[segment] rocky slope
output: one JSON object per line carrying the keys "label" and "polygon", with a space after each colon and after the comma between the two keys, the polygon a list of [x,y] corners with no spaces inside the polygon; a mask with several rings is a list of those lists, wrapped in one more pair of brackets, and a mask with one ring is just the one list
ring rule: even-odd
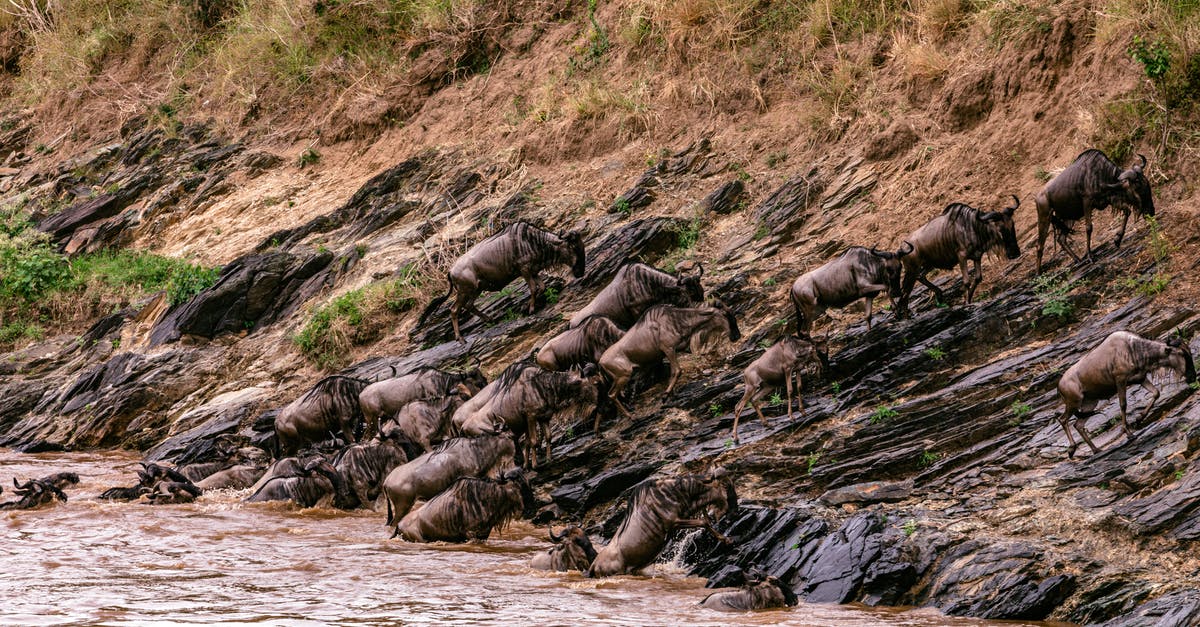
{"label": "rocky slope", "polygon": [[[1130,394],[1138,438],[1129,443],[1110,425],[1116,405],[1089,421],[1103,452],[1067,460],[1055,386],[1061,372],[1114,329],[1192,338],[1200,324],[1193,302],[1197,211],[1180,169],[1155,178],[1162,232],[1136,222],[1122,250],[1099,244],[1096,263],[1067,266],[1059,253],[1040,282],[1032,277],[1034,163],[1061,168],[1085,145],[1070,107],[1046,108],[1046,100],[1112,95],[1135,84],[1122,51],[1085,35],[1094,18],[1087,5],[1067,5],[1019,37],[1005,63],[963,69],[930,84],[915,84],[897,120],[858,118],[827,144],[783,119],[801,107],[785,100],[756,113],[715,113],[704,129],[678,128],[652,139],[671,147],[645,156],[651,140],[517,151],[484,130],[469,142],[454,107],[482,118],[498,87],[481,76],[456,89],[439,81],[402,130],[359,144],[333,144],[316,165],[294,163],[285,147],[249,135],[239,142],[210,124],[165,128],[150,117],[132,118],[113,139],[32,159],[35,132],[21,122],[4,132],[0,152],[21,169],[0,183],[6,206],[56,207],[31,214],[37,226],[67,253],[131,247],[191,255],[223,267],[217,283],[184,303],[160,294],[98,319],[83,333],[51,337],[0,357],[0,445],[26,450],[122,446],[145,451],[150,459],[197,461],[213,454],[212,439],[226,432],[261,439],[263,420],[322,376],[291,339],[332,297],[411,278],[416,294],[357,324],[337,361],[343,372],[373,379],[425,365],[456,367],[477,356],[492,376],[555,333],[631,257],[666,266],[689,258],[706,263],[705,288],[736,310],[745,337],[736,345],[685,358],[684,385],[664,399],[665,372],[648,372],[634,381],[635,419],[554,425],[554,462],[539,468],[535,482],[550,514],[583,519],[606,536],[620,519],[620,494],[647,476],[721,465],[735,473],[744,508],[724,529],[732,548],[692,535],[680,538],[689,564],[716,584],[732,581],[734,566],[758,565],[786,579],[809,601],[934,606],[953,615],[1121,624],[1200,624],[1200,566],[1190,554],[1200,529],[1200,400],[1177,382],[1167,384],[1151,416],[1142,418],[1143,391]],[[800,273],[852,244],[893,244],[953,199],[989,206],[1012,191],[1025,201],[1017,216],[1024,256],[1016,262],[985,260],[985,293],[974,306],[938,307],[918,288],[912,321],[879,314],[870,332],[854,307],[817,325],[830,339],[831,371],[804,377],[805,413],[792,422],[775,406],[766,424],[743,420],[740,446],[728,437],[743,366],[793,327],[785,289]],[[479,301],[500,323],[465,322],[466,346],[453,343],[444,305],[430,325],[416,329],[414,311],[443,289],[442,271],[461,251],[515,218],[587,233],[588,270],[581,279],[550,277],[553,294],[533,316],[520,315],[529,296],[523,283]],[[1174,276],[1165,294],[1139,293],[1139,280],[1168,270]],[[530,69],[531,59],[493,66],[495,82]],[[947,272],[936,279],[954,300],[962,298],[959,279]],[[561,23],[529,41],[533,50],[563,36]],[[782,146],[788,153],[764,166],[762,155]],[[1097,242],[1108,242],[1107,219],[1100,218]],[[1175,248],[1160,256],[1163,232]]]}

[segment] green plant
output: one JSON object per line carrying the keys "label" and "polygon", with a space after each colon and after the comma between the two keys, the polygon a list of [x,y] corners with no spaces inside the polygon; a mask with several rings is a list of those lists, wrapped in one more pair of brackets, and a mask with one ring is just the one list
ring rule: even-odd
{"label": "green plant", "polygon": [[787,160],[788,156],[787,151],[778,151],[774,152],[768,153],[766,157],[766,163],[769,168],[773,168]]}
{"label": "green plant", "polygon": [[916,532],[917,528],[917,522],[911,518],[910,520],[906,521],[902,527],[902,529],[906,537],[910,537]]}
{"label": "green plant", "polygon": [[679,249],[685,251],[690,251],[694,249],[700,237],[703,225],[702,216],[698,215],[692,218],[687,224],[678,228],[677,233],[677,244]]}
{"label": "green plant", "polygon": [[544,291],[544,295],[545,299],[548,304],[556,304],[559,300],[560,295],[558,290],[552,287],[547,287]]}
{"label": "green plant", "polygon": [[762,284],[765,287],[773,287],[778,283],[774,277],[769,277],[763,281]]}
{"label": "green plant", "polygon": [[756,241],[760,240],[766,237],[770,234],[770,228],[765,222],[760,222],[757,227],[753,235],[753,240]]}
{"label": "green plant", "polygon": [[197,265],[187,264],[176,268],[166,286],[169,301],[172,306],[179,305],[189,300],[196,295],[215,284],[220,274],[220,269],[216,267],[209,268]]}
{"label": "green plant", "polygon": [[57,252],[46,235],[25,232],[16,237],[0,236],[0,297],[14,296],[27,301],[32,301],[48,291],[65,286],[71,275],[70,268],[65,257]]}
{"label": "green plant", "polygon": [[615,201],[614,206],[616,211],[627,217],[631,215],[632,211],[631,205],[628,199],[621,197]]}
{"label": "green plant", "polygon": [[1010,420],[1010,424],[1016,425],[1021,423],[1026,417],[1032,413],[1033,409],[1030,404],[1020,401],[1014,401],[1010,407],[1010,410],[1014,417]]}
{"label": "green plant", "polygon": [[923,451],[919,459],[919,466],[924,468],[932,465],[941,459],[945,454],[928,451]]}
{"label": "green plant", "polygon": [[297,160],[297,164],[301,168],[318,163],[321,158],[321,153],[314,148],[308,146],[300,155]]}
{"label": "green plant", "polygon": [[574,433],[573,426],[568,426],[565,431],[564,434],[568,439],[574,438]]}
{"label": "green plant", "polygon": [[1185,474],[1185,470],[1181,468],[1174,471],[1173,476],[1173,480],[1177,481],[1181,480]]}
{"label": "green plant", "polygon": [[1049,181],[1052,177],[1049,171],[1045,169],[1046,168],[1040,165],[1035,169],[1034,173],[1036,178],[1040,181],[1044,183]]}
{"label": "green plant", "polygon": [[831,385],[831,389],[832,393],[836,395],[841,393],[841,387],[840,382],[835,381]]}
{"label": "green plant", "polygon": [[899,413],[889,406],[883,404],[879,404],[872,413],[869,418],[870,423],[875,424],[881,424],[892,420],[898,417]]}
{"label": "green plant", "polygon": [[806,473],[811,475],[815,467],[822,456],[822,451],[815,451],[806,456]]}
{"label": "green plant", "polygon": [[35,341],[39,341],[44,338],[44,331],[41,326],[34,323],[22,320],[16,320],[0,326],[0,346],[12,344],[25,339]]}
{"label": "green plant", "polygon": [[944,359],[946,355],[945,351],[939,347],[932,347],[924,350],[923,352],[926,356],[935,361],[939,361]]}
{"label": "green plant", "polygon": [[1055,316],[1064,319],[1071,317],[1074,312],[1074,306],[1068,298],[1070,292],[1077,286],[1078,282],[1070,280],[1064,274],[1044,275],[1034,280],[1034,289],[1043,304],[1042,314]]}
{"label": "green plant", "polygon": [[505,313],[501,320],[504,322],[509,322],[514,321],[520,318],[520,314],[512,308],[510,307],[505,310]]}
{"label": "green plant", "polygon": [[753,181],[753,177],[747,172],[742,164],[734,162],[730,167],[732,168],[738,179],[746,183]]}
{"label": "green plant", "polygon": [[1135,35],[1126,51],[1128,55],[1141,64],[1147,77],[1156,80],[1161,78],[1169,71],[1171,57],[1169,49],[1161,39],[1157,39],[1152,43],[1144,39],[1139,35]]}
{"label": "green plant", "polygon": [[1193,390],[1200,390],[1200,381],[1196,381],[1188,384],[1189,388]]}
{"label": "green plant", "polygon": [[715,418],[720,416],[723,411],[722,404],[714,402],[709,405],[708,410],[711,416]]}
{"label": "green plant", "polygon": [[765,349],[771,347],[771,342],[769,338],[763,338],[757,343],[758,347]]}
{"label": "green plant", "polygon": [[775,392],[769,397],[768,401],[770,406],[774,407],[782,405],[784,401],[783,397],[777,392]]}

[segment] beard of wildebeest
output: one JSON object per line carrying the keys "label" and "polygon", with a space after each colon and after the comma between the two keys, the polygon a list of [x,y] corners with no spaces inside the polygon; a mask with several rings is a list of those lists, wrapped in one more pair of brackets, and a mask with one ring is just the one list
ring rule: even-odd
{"label": "beard of wildebeest", "polygon": [[321,380],[307,392],[279,411],[274,422],[278,449],[276,453],[277,458],[295,454],[303,444],[320,441],[340,433],[347,445],[358,440],[357,433],[363,422],[363,416],[358,397],[368,384],[365,380],[339,375],[332,375]]}

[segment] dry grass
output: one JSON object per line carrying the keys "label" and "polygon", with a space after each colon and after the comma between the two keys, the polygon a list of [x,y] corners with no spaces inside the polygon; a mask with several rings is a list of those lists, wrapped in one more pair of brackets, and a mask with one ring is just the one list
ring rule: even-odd
{"label": "dry grass", "polygon": [[907,80],[934,80],[942,78],[949,74],[953,68],[955,59],[934,42],[922,40],[911,36],[906,31],[896,32],[892,55],[895,61],[900,64]]}

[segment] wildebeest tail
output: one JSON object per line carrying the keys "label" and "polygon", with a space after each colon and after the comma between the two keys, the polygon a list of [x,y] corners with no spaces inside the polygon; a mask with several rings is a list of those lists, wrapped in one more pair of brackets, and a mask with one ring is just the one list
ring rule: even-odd
{"label": "wildebeest tail", "polygon": [[420,327],[424,325],[429,315],[440,305],[453,294],[455,287],[450,275],[447,271],[448,292],[444,295],[436,298],[430,302],[422,313],[417,326]]}
{"label": "wildebeest tail", "polygon": [[790,294],[789,296],[791,300],[795,310],[797,321],[796,319],[796,324],[797,333],[799,336],[804,328],[804,320],[805,320],[803,312],[799,302],[794,295]]}

